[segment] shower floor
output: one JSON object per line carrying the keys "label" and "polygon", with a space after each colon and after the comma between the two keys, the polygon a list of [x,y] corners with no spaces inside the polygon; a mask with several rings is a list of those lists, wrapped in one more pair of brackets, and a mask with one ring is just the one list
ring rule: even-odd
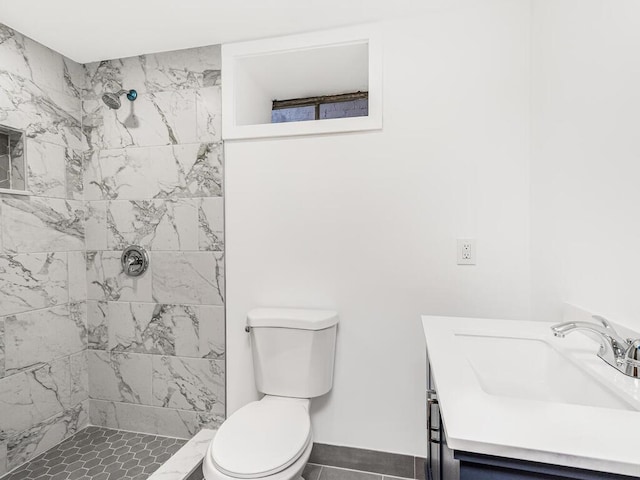
{"label": "shower floor", "polygon": [[28,462],[5,476],[1,480],[140,480],[145,480],[185,444],[185,440],[122,431],[92,426],[82,430],[60,444]]}

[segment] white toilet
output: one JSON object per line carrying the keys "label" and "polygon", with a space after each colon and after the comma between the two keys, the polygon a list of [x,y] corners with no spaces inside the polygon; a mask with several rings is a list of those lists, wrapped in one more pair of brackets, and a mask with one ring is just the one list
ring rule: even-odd
{"label": "white toilet", "polygon": [[247,326],[250,333],[256,386],[265,396],[259,401],[252,402],[233,413],[222,425],[210,445],[203,461],[203,471],[206,480],[264,479],[271,480],[291,480],[299,478],[310,456],[313,442],[309,412],[311,398],[326,394],[332,387],[338,314],[333,311],[269,308],[261,308],[250,311],[247,318]]}

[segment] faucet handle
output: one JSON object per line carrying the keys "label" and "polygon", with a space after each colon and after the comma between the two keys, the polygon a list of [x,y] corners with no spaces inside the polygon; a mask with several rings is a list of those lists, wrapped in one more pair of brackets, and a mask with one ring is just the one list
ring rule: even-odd
{"label": "faucet handle", "polygon": [[625,354],[625,358],[628,360],[640,361],[640,339],[628,339],[629,345]]}
{"label": "faucet handle", "polygon": [[606,329],[610,331],[613,335],[613,336],[617,338],[619,344],[621,340],[626,343],[621,343],[621,347],[631,345],[633,339],[623,337],[619,335],[611,322],[604,317],[600,315],[592,315],[593,319],[601,324]]}
{"label": "faucet handle", "polygon": [[606,328],[611,329],[615,331],[615,330],[612,325],[605,317],[598,315],[592,315],[592,318],[600,323]]}
{"label": "faucet handle", "polygon": [[640,339],[629,340],[629,345],[625,353],[624,358],[619,367],[620,370],[627,375],[636,378],[640,378]]}

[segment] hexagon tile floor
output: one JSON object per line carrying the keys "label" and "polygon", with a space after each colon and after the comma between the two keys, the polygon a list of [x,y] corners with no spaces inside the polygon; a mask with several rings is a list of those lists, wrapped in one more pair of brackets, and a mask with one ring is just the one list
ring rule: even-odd
{"label": "hexagon tile floor", "polygon": [[128,432],[97,427],[87,427],[60,444],[28,462],[0,479],[3,480],[145,480],[185,444],[185,440]]}

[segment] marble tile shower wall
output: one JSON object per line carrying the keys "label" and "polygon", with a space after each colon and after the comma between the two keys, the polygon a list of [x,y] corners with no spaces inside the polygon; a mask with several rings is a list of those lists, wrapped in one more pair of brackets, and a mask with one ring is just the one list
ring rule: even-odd
{"label": "marble tile shower wall", "polygon": [[0,194],[0,475],[65,439],[88,424],[88,397],[85,258],[85,216],[83,200],[82,165],[84,146],[81,129],[81,98],[83,75],[81,66],[0,24],[0,124],[24,130],[26,134],[27,168],[30,196],[15,196]]}
{"label": "marble tile shower wall", "polygon": [[[88,358],[91,424],[182,437],[192,437],[202,426],[217,428],[225,416],[224,263],[222,184],[222,146],[220,134],[220,49],[216,46],[95,63],[84,66],[86,80],[83,95],[83,131],[88,145],[84,163],[84,196],[86,203]],[[140,244],[149,250],[151,263],[146,275],[134,280],[121,274],[120,253],[128,244]],[[138,99],[132,103],[124,99],[120,110],[111,110],[100,101],[101,94],[121,87],[139,91]]]}
{"label": "marble tile shower wall", "polygon": [[[0,476],[90,424],[187,438],[203,427],[218,427],[225,415],[224,260],[222,197],[222,145],[220,135],[220,50],[217,46],[82,65],[77,64],[0,24],[0,124],[25,130],[30,197],[0,194]],[[119,259],[123,246],[133,243],[143,245],[151,252],[151,268],[136,281],[122,276]],[[134,104],[124,100],[121,110],[111,111],[99,101],[105,90],[113,91],[121,86],[138,89],[139,98]]]}

